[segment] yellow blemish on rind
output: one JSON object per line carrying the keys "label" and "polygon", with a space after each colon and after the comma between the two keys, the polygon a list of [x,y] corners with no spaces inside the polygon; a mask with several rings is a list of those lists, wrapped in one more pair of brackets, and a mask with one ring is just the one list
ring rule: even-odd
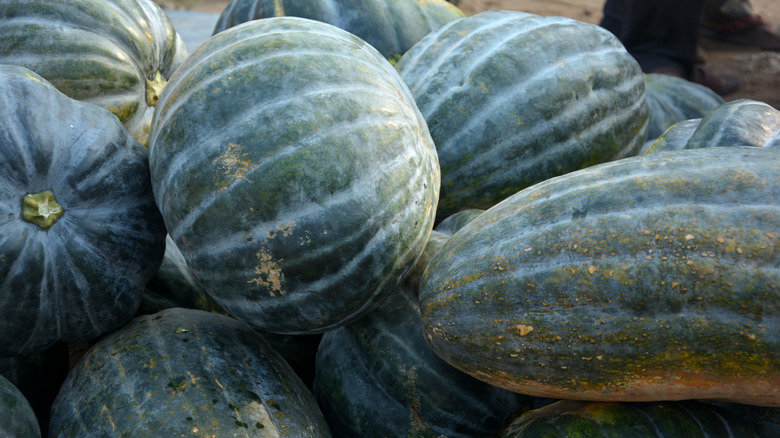
{"label": "yellow blemish on rind", "polygon": [[272,231],[266,232],[266,236],[268,239],[272,239],[279,235],[284,237],[288,237],[292,235],[294,229],[296,224],[294,221],[292,221],[278,226]]}
{"label": "yellow blemish on rind", "polygon": [[258,275],[247,282],[268,289],[270,297],[274,297],[285,293],[282,289],[282,283],[284,279],[283,273],[277,262],[273,258],[267,251],[261,250],[255,254],[260,263],[255,266],[254,272]]}
{"label": "yellow blemish on rind", "polygon": [[223,191],[234,182],[241,179],[254,167],[251,159],[249,159],[248,154],[244,153],[240,145],[235,143],[229,143],[227,149],[218,157],[212,163],[222,168],[222,173],[228,181],[220,183],[219,191]]}

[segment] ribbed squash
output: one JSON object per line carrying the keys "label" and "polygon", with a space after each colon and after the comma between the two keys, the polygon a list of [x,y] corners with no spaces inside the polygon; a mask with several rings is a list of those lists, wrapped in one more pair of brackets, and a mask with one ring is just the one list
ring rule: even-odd
{"label": "ribbed squash", "polygon": [[22,393],[9,381],[0,374],[0,436],[10,438],[37,438],[41,437],[41,433],[37,418],[31,406]]}
{"label": "ribbed squash", "polygon": [[645,74],[645,91],[647,96],[649,109],[649,126],[646,140],[656,139],[671,126],[678,122],[702,117],[716,107],[725,103],[723,98],[706,86],[671,75],[661,74]]}
{"label": "ribbed squash", "polygon": [[459,371],[437,357],[427,345],[422,332],[416,292],[409,289],[401,289],[389,297],[381,306],[364,318],[347,326],[324,334],[317,353],[314,393],[332,430],[342,437],[366,438],[371,437],[462,437],[495,436],[509,416],[530,403],[530,398],[489,385]]}
{"label": "ribbed squash", "polygon": [[492,10],[452,22],[429,34],[407,51],[396,66],[410,89],[427,123],[436,146],[442,171],[442,184],[437,216],[439,220],[465,209],[490,207],[523,188],[546,179],[598,163],[637,154],[646,138],[648,115],[643,76],[639,66],[615,36],[598,26],[560,17],[545,17],[514,11]]}
{"label": "ribbed squash", "polygon": [[288,365],[259,334],[246,324],[229,317],[199,310],[176,308],[136,318],[121,329],[105,337],[89,349],[66,379],[52,407],[50,437],[90,437],[103,436],[166,437],[170,436],[227,437],[265,436],[270,437],[329,437],[330,433],[313,396]]}
{"label": "ribbed squash", "polygon": [[501,434],[499,438],[548,438],[571,437],[605,438],[614,437],[671,438],[710,437],[759,438],[755,428],[724,408],[693,401],[684,402],[650,403],[615,403],[572,401],[567,400],[554,403],[544,407],[525,413],[511,423]]}
{"label": "ribbed squash", "polygon": [[722,104],[706,114],[698,122],[687,120],[680,126],[673,125],[666,133],[649,147],[646,153],[650,153],[666,150],[693,149],[720,146],[747,146],[780,148],[780,111],[766,103],[748,99],[740,99]]}
{"label": "ribbed squash", "polygon": [[759,405],[780,406],[780,206],[780,154],[769,148],[735,147],[666,152],[627,158],[553,178],[522,191],[490,209],[456,232],[430,262],[420,287],[420,308],[428,342],[443,359],[477,378],[517,392],[542,397],[603,401],[649,401],[690,399],[719,399]]}
{"label": "ribbed squash", "polygon": [[160,265],[164,253],[165,227],[153,196],[146,149],[129,135],[117,118],[104,109],[66,96],[32,71],[16,65],[0,65],[0,223],[0,357],[45,350],[59,340],[74,342],[88,340],[119,327],[133,317],[139,305],[146,284]]}
{"label": "ribbed squash", "polygon": [[461,18],[465,15],[454,5],[443,0],[232,0],[222,12],[216,23],[214,34],[245,22],[258,19],[285,16],[306,18],[328,23],[352,33],[369,43],[387,58],[397,59],[415,43],[432,31],[451,21]]}
{"label": "ribbed squash", "polygon": [[29,68],[45,78],[66,95],[104,107],[117,116],[134,138],[145,145],[154,106],[166,81],[188,53],[186,48],[162,9],[150,0],[0,0],[0,64],[16,64]]}
{"label": "ribbed squash", "polygon": [[197,49],[172,78],[160,100],[150,135],[150,162],[155,195],[169,231],[199,284],[229,313],[264,331],[287,334],[318,333],[341,326],[364,316],[400,284],[422,252],[432,228],[440,181],[437,157],[425,123],[405,85],[388,61],[366,42],[332,25],[296,17],[280,17],[248,22],[215,35]]}

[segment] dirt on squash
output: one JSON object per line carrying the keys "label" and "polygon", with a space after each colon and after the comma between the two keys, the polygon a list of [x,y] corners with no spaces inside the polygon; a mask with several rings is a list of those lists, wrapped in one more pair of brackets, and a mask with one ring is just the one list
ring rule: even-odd
{"label": "dirt on squash", "polygon": [[[780,110],[780,52],[764,51],[754,48],[713,40],[702,36],[699,43],[705,54],[706,61],[705,65],[714,72],[734,75],[740,78],[741,86],[737,91],[723,97],[728,101],[744,98],[765,102]],[[550,15],[563,16],[591,23],[597,24],[601,19],[604,0],[459,0],[458,5],[465,14],[471,15],[491,9],[517,10],[542,15]],[[229,4],[229,0],[154,0],[163,7],[170,9],[184,9],[218,14]],[[754,10],[771,23],[780,26],[780,3],[776,0],[751,0]]]}

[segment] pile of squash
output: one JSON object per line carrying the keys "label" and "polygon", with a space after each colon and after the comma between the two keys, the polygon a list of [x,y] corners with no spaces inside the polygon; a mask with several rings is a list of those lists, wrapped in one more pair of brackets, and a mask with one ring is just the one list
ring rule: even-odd
{"label": "pile of squash", "polygon": [[780,421],[780,111],[756,100],[727,102],[707,89],[677,78],[645,74],[614,36],[599,27],[569,19],[498,10],[467,16],[445,0],[369,1],[233,0],[220,17],[213,36],[197,48],[186,48],[164,11],[150,0],[0,0],[0,435],[9,437],[176,436],[360,437],[779,436]]}

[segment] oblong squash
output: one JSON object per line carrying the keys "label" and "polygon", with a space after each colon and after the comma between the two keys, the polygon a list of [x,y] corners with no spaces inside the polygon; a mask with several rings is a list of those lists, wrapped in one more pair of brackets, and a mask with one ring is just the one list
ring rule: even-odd
{"label": "oblong squash", "polygon": [[647,136],[648,109],[641,69],[615,36],[598,26],[561,17],[544,17],[516,11],[491,10],[451,22],[426,36],[408,50],[396,66],[410,89],[427,123],[436,146],[442,171],[442,186],[436,221],[465,209],[490,207],[523,188],[546,179],[598,163],[637,154]]}
{"label": "oblong squash", "polygon": [[323,332],[354,321],[372,309],[401,283],[423,250],[432,229],[440,177],[437,156],[426,125],[406,87],[389,62],[363,40],[330,24],[296,17],[280,17],[248,22],[217,34],[200,46],[174,75],[164,91],[154,118],[150,139],[150,162],[154,192],[169,231],[197,281],[229,313],[265,331],[288,334]]}
{"label": "oblong squash", "polygon": [[759,405],[780,406],[780,183],[780,153],[768,148],[734,147],[677,151],[632,157],[578,171],[532,186],[490,209],[456,232],[432,259],[420,285],[420,307],[428,341],[438,354],[455,366],[483,380],[526,394],[554,398],[611,401],[645,401],[713,398]]}
{"label": "oblong squash", "polygon": [[713,437],[750,438],[760,438],[756,429],[741,418],[721,407],[695,401],[642,403],[617,403],[562,400],[535,410],[527,411],[509,424],[499,438],[544,438],[586,436],[591,438],[624,437],[665,438]]}

